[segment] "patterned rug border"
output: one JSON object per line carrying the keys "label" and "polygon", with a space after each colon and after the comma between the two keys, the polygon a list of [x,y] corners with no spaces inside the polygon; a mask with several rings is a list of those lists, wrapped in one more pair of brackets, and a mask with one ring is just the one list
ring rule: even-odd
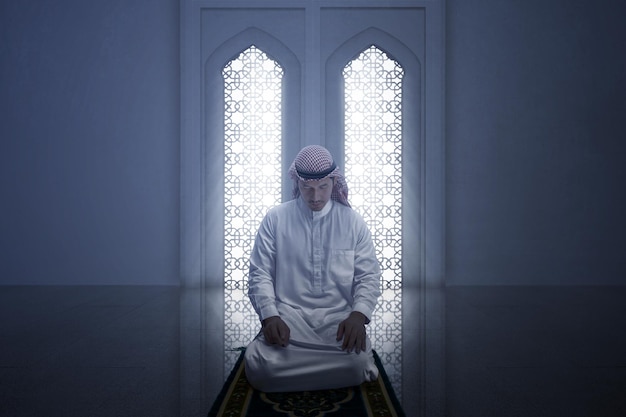
{"label": "patterned rug border", "polygon": [[[393,388],[387,374],[380,358],[375,350],[372,350],[375,362],[377,367],[379,371],[379,376],[377,380],[371,383],[382,383],[381,389],[387,397],[388,400],[395,409],[391,412],[395,411],[395,417],[405,417],[403,409],[399,401],[396,396]],[[363,386],[367,384],[362,384],[360,389],[363,389]]]}
{"label": "patterned rug border", "polygon": [[[255,391],[241,375],[245,368],[243,364],[245,349],[240,347],[241,353],[209,412],[207,417],[245,417],[249,406]],[[383,417],[406,417],[395,393],[380,359],[377,353],[373,351],[374,360],[379,371],[379,377],[375,381],[364,383],[357,387],[351,388],[359,390],[365,404],[368,417],[378,416]],[[331,413],[329,417],[335,415]]]}

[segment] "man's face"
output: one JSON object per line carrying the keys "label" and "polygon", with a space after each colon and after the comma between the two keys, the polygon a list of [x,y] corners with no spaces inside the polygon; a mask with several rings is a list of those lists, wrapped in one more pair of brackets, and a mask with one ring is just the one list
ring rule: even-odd
{"label": "man's face", "polygon": [[298,186],[303,199],[311,210],[316,211],[321,211],[330,199],[334,183],[333,178],[328,177],[320,180],[305,181],[299,180]]}

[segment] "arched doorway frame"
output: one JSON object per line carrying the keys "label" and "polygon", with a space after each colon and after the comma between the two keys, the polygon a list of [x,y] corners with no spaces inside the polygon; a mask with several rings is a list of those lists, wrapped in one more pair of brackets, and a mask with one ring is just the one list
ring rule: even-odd
{"label": "arched doorway frame", "polygon": [[[214,238],[223,235],[222,224],[211,219],[209,205],[223,202],[220,166],[208,163],[207,156],[216,154],[218,144],[205,140],[210,136],[219,135],[220,126],[208,122],[206,103],[215,100],[220,89],[214,83],[217,78],[206,73],[207,56],[225,61],[251,44],[236,36],[230,36],[234,43],[244,43],[222,57],[207,52],[207,43],[203,27],[203,16],[231,10],[244,14],[254,13],[265,6],[274,14],[290,11],[301,17],[300,26],[307,30],[307,35],[293,41],[303,48],[320,43],[310,36],[310,28],[320,23],[323,14],[333,9],[386,10],[409,10],[419,15],[424,39],[423,59],[421,59],[420,110],[420,139],[410,153],[420,159],[418,186],[409,189],[408,201],[418,201],[415,213],[406,213],[418,222],[415,248],[419,254],[410,260],[418,263],[414,269],[405,264],[404,269],[415,278],[405,279],[405,289],[416,295],[411,298],[404,297],[403,316],[414,318],[404,322],[403,334],[417,336],[419,349],[411,369],[403,369],[404,378],[418,378],[402,385],[413,390],[403,394],[405,408],[424,414],[426,398],[441,395],[443,381],[441,375],[432,380],[433,373],[442,373],[432,366],[442,352],[442,304],[426,296],[427,289],[440,287],[444,285],[445,226],[444,174],[445,170],[444,121],[444,0],[412,1],[360,1],[339,0],[330,2],[307,0],[297,1],[277,0],[264,2],[181,0],[181,240],[180,245],[181,267],[181,285],[185,288],[209,289],[220,283],[223,265],[222,252],[209,250]],[[325,108],[326,98],[303,106],[304,95],[313,91],[328,91],[322,76],[316,77],[309,66],[299,74],[300,99],[296,104],[300,117],[284,117],[294,125],[288,130],[300,141],[284,151],[285,160],[290,160],[301,146],[311,141],[309,131],[312,123],[301,115],[310,109],[322,115],[319,128],[328,135],[329,131],[338,127],[329,115],[333,107]],[[219,315],[219,306],[209,306],[199,301],[197,314],[201,330],[210,331],[219,318],[208,319],[207,310]],[[266,27],[247,33],[269,41],[262,49],[280,61],[278,54],[267,49],[274,42],[265,36],[271,32]],[[287,47],[301,64],[312,52],[301,53],[300,48]],[[424,342],[428,331],[434,331],[431,336],[439,335],[441,343],[428,347]],[[201,342],[188,348],[205,349],[207,343]],[[216,369],[201,363],[199,369]],[[203,385],[209,371],[198,380]],[[326,146],[335,152],[334,144],[326,142]],[[394,47],[373,42],[385,49]],[[401,52],[393,51],[392,55],[400,57]]]}

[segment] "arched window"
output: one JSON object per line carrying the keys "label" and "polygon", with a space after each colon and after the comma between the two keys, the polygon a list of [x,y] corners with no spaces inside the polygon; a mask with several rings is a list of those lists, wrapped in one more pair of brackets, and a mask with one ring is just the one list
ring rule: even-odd
{"label": "arched window", "polygon": [[[253,339],[258,329],[258,319],[247,296],[248,286],[247,282],[249,259],[258,227],[267,210],[281,202],[282,94],[283,68],[253,44],[227,64],[222,71],[224,79],[224,250],[224,294],[225,346],[245,346]],[[225,367],[228,371],[233,365],[233,355],[226,355]]]}
{"label": "arched window", "polygon": [[[181,327],[181,369],[185,387],[202,386],[203,396],[218,391],[238,354],[223,351],[245,345],[260,327],[245,294],[250,238],[270,201],[280,202],[292,198],[287,166],[304,145],[319,144],[326,146],[346,172],[352,206],[368,217],[384,272],[383,295],[370,330],[375,345],[406,409],[417,410],[442,386],[440,381],[425,383],[426,377],[438,373],[439,347],[430,348],[441,323],[436,317],[432,328],[425,323],[440,310],[423,290],[443,283],[444,228],[443,67],[443,1],[389,1],[383,6],[364,0],[333,2],[306,0],[297,3],[258,1],[252,9],[247,2],[204,2],[181,0],[181,282],[186,299],[181,304],[181,318],[193,314],[192,327]],[[240,88],[245,66],[281,77],[280,97],[267,106],[278,111],[269,130],[281,138],[271,158],[264,152],[262,142],[238,142],[245,136],[258,137],[243,127],[246,102]],[[262,198],[250,191],[248,159],[259,154],[262,162],[280,167],[260,183],[278,191],[257,207],[250,204]],[[372,112],[361,103],[358,113],[352,112],[358,90],[349,91],[351,75],[372,77],[383,93],[372,105],[381,107]],[[374,184],[357,173],[367,165],[386,178]],[[381,119],[377,127],[365,127],[357,118]],[[202,363],[184,364],[187,357],[202,357]],[[388,79],[397,79],[400,89],[386,85]],[[380,131],[384,142],[374,135],[372,131]],[[256,150],[243,158],[251,145]],[[364,135],[367,142],[353,142]],[[204,353],[187,355],[191,350]]]}
{"label": "arched window", "polygon": [[402,183],[402,80],[404,73],[402,67],[381,50],[372,45],[347,64],[342,71],[344,79],[344,121],[345,137],[344,148],[346,177],[350,186],[350,200],[353,208],[363,216],[370,229],[382,272],[382,295],[372,318],[370,333],[373,346],[385,364],[393,364],[393,368],[386,370],[397,392],[401,375],[402,319]]}

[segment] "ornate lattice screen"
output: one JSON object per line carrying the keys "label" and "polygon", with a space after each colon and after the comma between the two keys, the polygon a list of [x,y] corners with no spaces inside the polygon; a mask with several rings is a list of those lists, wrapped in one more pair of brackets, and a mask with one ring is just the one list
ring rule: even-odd
{"label": "ornate lattice screen", "polygon": [[[402,180],[401,176],[402,160],[401,111],[403,70],[398,63],[373,45],[345,66],[343,73],[345,84],[345,169],[350,189],[350,201],[354,208],[361,213],[370,227],[383,273],[383,293],[373,317],[370,332],[374,347],[382,358],[396,392],[400,392],[402,357],[401,308]],[[247,278],[249,258],[257,228],[268,208],[281,202],[281,133],[282,67],[255,46],[251,46],[223,68],[225,104],[224,118],[225,130],[225,253],[225,349],[248,345],[259,329],[258,319],[247,297]],[[226,352],[224,367],[227,376],[239,354]]]}
{"label": "ornate lattice screen", "polygon": [[[224,114],[225,140],[224,144],[225,158],[224,172],[225,176],[225,232],[224,236],[225,272],[224,308],[225,320],[225,348],[229,349],[247,345],[254,337],[259,329],[258,318],[252,307],[247,295],[248,286],[247,281],[249,259],[257,229],[268,208],[279,204],[281,199],[281,117],[282,84],[283,68],[255,46],[251,46],[223,68],[225,108]],[[238,355],[227,351],[224,363],[225,375],[229,374]]]}
{"label": "ornate lattice screen", "polygon": [[402,242],[402,86],[403,70],[400,65],[375,46],[371,46],[346,65],[343,71],[345,87],[345,169],[350,191],[350,203],[364,218],[371,230],[378,258],[382,268],[382,294],[370,326],[370,336],[375,350],[379,353],[396,392],[400,393],[402,359],[401,272]]}

